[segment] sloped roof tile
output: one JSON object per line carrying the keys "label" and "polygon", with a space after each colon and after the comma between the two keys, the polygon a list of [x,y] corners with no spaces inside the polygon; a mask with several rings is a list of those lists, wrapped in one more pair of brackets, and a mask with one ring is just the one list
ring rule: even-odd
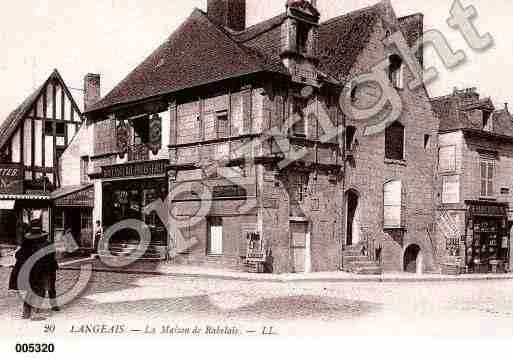
{"label": "sloped roof tile", "polygon": [[262,59],[254,52],[247,49],[233,41],[225,30],[214,24],[202,11],[195,9],[188,19],[158,48],[108,94],[86,112],[91,112],[114,105],[132,102],[220,80],[262,71]]}

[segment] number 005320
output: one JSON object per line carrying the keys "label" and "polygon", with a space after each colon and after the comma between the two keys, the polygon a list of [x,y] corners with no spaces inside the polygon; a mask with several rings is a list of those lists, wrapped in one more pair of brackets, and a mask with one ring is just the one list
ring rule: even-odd
{"label": "number 005320", "polygon": [[18,343],[15,347],[16,352],[23,353],[52,353],[56,350],[54,344],[49,343],[51,344],[27,343]]}

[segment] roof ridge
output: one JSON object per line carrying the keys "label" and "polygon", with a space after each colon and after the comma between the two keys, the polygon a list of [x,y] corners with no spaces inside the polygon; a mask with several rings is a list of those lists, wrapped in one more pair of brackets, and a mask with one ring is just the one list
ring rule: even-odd
{"label": "roof ridge", "polygon": [[[229,32],[223,27],[222,26],[217,24],[210,19],[206,13],[200,10],[200,12],[217,30],[223,34],[235,45],[248,56],[251,60],[255,60],[253,54],[249,52],[247,48],[243,46],[238,42],[233,39]],[[252,65],[255,65],[259,67],[263,70],[264,69],[261,63],[257,63],[256,62]]]}
{"label": "roof ridge", "polygon": [[325,21],[320,23],[320,26],[329,24],[333,22],[338,21],[346,17],[351,15],[355,15],[361,12],[365,12],[370,10],[373,9],[377,9],[380,3],[376,3],[376,4],[368,6],[358,9],[336,16]]}
{"label": "roof ridge", "polygon": [[[263,28],[253,34],[249,37],[242,40],[239,42],[248,42],[273,29],[276,27],[281,26],[281,23],[274,24],[274,21],[286,16],[285,12],[280,14],[272,17],[268,19],[264,20],[249,27],[242,31],[230,32],[230,36],[238,36],[243,37],[243,35],[250,33],[259,27],[263,27]],[[235,38],[234,41],[238,41]],[[267,25],[266,27],[262,26]]]}

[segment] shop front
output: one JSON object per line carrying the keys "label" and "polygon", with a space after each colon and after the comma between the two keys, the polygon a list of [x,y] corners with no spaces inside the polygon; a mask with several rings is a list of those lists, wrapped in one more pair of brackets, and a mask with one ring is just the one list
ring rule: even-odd
{"label": "shop front", "polygon": [[13,246],[19,244],[22,240],[31,220],[36,217],[41,219],[44,231],[49,232],[50,228],[49,209],[50,198],[49,193],[54,187],[45,176],[35,180],[25,180],[25,176],[24,165],[17,163],[0,163],[0,244]]}
{"label": "shop front", "polygon": [[488,273],[490,272],[501,273],[509,270],[510,246],[510,239],[508,227],[508,205],[503,203],[488,202],[480,201],[466,201],[468,208],[467,212],[466,251],[466,261],[469,273]]}
{"label": "shop front", "polygon": [[51,193],[52,203],[51,211],[52,215],[52,234],[55,242],[59,250],[68,253],[89,253],[93,251],[94,246],[93,237],[93,218],[92,216],[94,204],[94,188],[92,184],[85,184],[87,185],[65,187]]}
{"label": "shop front", "polygon": [[[159,160],[124,164],[102,167],[102,224],[104,232],[112,226],[131,220],[144,222],[149,228],[151,235],[151,241],[145,257],[157,259],[165,259],[168,243],[168,235],[166,227],[162,220],[155,211],[149,213],[144,209],[158,200],[166,201],[168,194],[168,182],[166,173],[168,164],[168,160]],[[108,241],[110,255],[127,255],[137,247],[141,240],[137,231],[128,227],[116,231]]]}

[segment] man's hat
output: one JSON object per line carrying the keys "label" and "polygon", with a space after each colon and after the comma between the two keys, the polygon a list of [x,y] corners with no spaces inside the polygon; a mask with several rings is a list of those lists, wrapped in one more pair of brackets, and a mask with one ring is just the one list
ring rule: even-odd
{"label": "man's hat", "polygon": [[25,239],[30,240],[41,239],[46,238],[48,237],[48,233],[42,231],[42,224],[40,219],[34,219],[36,220],[32,220],[30,224],[30,228],[29,232],[25,235]]}

